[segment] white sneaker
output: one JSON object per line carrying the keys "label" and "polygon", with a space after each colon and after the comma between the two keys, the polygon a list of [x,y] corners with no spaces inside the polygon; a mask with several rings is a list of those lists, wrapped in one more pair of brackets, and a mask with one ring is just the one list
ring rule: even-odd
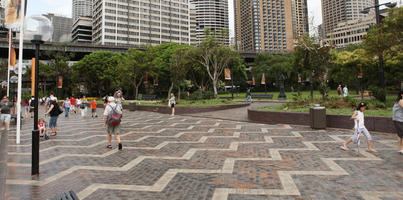
{"label": "white sneaker", "polygon": [[5,129],[8,131],[11,129],[9,128]]}
{"label": "white sneaker", "polygon": [[403,155],[403,150],[400,150],[399,153]]}
{"label": "white sneaker", "polygon": [[5,130],[5,127],[2,127],[0,130]]}

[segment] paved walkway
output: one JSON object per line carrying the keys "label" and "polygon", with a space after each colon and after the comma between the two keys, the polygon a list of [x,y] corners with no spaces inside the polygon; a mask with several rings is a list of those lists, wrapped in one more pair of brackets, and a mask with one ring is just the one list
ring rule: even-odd
{"label": "paved walkway", "polygon": [[241,121],[245,122],[249,121],[248,119],[247,110],[250,109],[255,109],[261,107],[269,106],[273,106],[281,104],[281,103],[258,102],[257,102],[250,104],[250,106],[246,107],[238,108],[234,109],[224,110],[212,112],[197,113],[191,114],[186,114],[189,116],[203,117],[210,118],[220,119],[237,121]]}
{"label": "paved walkway", "polygon": [[161,199],[165,200],[180,199],[246,200],[253,199],[403,199],[403,157],[396,152],[397,139],[394,134],[373,134],[375,147],[380,152],[376,154],[371,154],[365,151],[365,144],[359,154],[354,147],[350,152],[340,151],[339,146],[351,135],[351,131],[331,129],[324,131],[314,131],[307,127],[283,125],[270,125],[187,116],[172,116],[155,113],[143,112],[126,112],[122,124],[123,151],[118,151],[115,142],[112,150],[106,149],[106,135],[103,129],[101,119],[81,119],[78,115],[69,119],[59,118],[59,134],[47,141],[42,142],[40,148],[40,176],[30,177],[31,147],[31,122],[24,123],[21,144],[15,146],[15,131],[8,133],[8,164],[6,188],[6,199],[14,200],[27,199],[46,199],[68,190],[76,191],[80,199],[129,199],[150,200]]}

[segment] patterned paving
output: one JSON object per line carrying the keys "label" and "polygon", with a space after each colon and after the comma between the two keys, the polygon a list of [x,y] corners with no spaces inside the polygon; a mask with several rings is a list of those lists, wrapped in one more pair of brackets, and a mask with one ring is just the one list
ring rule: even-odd
{"label": "patterned paving", "polygon": [[31,122],[24,124],[21,144],[16,146],[14,132],[8,133],[8,152],[6,188],[6,199],[47,199],[67,190],[74,190],[81,199],[207,199],[217,200],[278,199],[403,199],[403,157],[395,151],[397,141],[394,134],[373,134],[375,140],[374,146],[380,153],[374,154],[366,153],[364,144],[359,154],[353,146],[349,152],[338,150],[343,141],[350,136],[351,131],[331,129],[324,131],[314,131],[307,127],[283,125],[270,125],[212,119],[187,116],[172,116],[145,112],[126,112],[122,124],[123,151],[118,151],[115,142],[112,150],[106,149],[106,138],[101,119],[82,119],[74,116],[69,119],[60,118],[59,123],[60,127],[59,134],[50,140],[41,142],[40,151],[40,176],[30,177],[31,147]]}

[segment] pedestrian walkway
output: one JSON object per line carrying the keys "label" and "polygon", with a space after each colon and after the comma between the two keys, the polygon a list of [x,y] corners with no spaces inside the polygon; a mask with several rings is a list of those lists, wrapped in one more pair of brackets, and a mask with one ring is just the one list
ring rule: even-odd
{"label": "pedestrian walkway", "polygon": [[185,114],[189,116],[201,117],[230,120],[237,121],[242,121],[246,122],[249,121],[248,116],[247,110],[250,109],[256,109],[260,107],[273,106],[281,104],[282,103],[264,102],[255,102],[246,107],[224,110],[212,112],[197,113]]}
{"label": "pedestrian walkway", "polygon": [[24,123],[20,146],[15,144],[15,129],[8,134],[8,158],[7,162],[6,199],[14,200],[27,199],[41,200],[51,198],[63,191],[74,190],[80,199],[139,199],[143,200],[202,199],[225,200],[272,199],[400,199],[403,195],[403,157],[396,152],[397,141],[394,134],[373,134],[375,147],[380,153],[372,154],[365,151],[365,145],[359,153],[352,147],[350,152],[341,151],[339,147],[351,134],[350,130],[331,129],[324,131],[315,131],[307,127],[284,125],[271,125],[188,116],[173,116],[148,112],[131,112],[125,111],[122,124],[122,135],[123,151],[119,151],[115,142],[112,150],[106,149],[106,135],[102,125],[102,117],[97,119],[74,117],[67,119],[60,117],[58,135],[40,144],[40,176],[30,177],[31,149],[31,121]]}

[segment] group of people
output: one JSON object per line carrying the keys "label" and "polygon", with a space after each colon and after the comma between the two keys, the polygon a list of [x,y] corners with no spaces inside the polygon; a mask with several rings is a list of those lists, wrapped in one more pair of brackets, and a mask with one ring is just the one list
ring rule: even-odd
{"label": "group of people", "polygon": [[89,104],[89,102],[86,97],[87,96],[82,96],[84,97],[76,99],[73,97],[69,98],[68,96],[62,103],[62,108],[63,106],[65,114],[65,118],[68,118],[70,113],[70,112],[74,112],[76,114],[78,110],[81,114],[81,117],[85,118],[87,115],[88,109],[90,106],[92,113],[91,111],[91,116],[92,118],[96,118],[98,117],[96,112],[97,106],[97,102],[94,98]]}
{"label": "group of people", "polygon": [[[348,151],[349,150],[348,146],[351,142],[355,142],[359,144],[360,140],[360,133],[364,134],[367,139],[368,149],[369,152],[377,152],[372,146],[372,138],[369,132],[365,126],[364,112],[367,106],[365,102],[361,102],[352,116],[351,119],[354,120],[354,125],[353,129],[354,133],[352,137],[345,141],[344,145],[339,148]],[[398,152],[403,155],[403,90],[398,93],[397,98],[394,104],[393,109],[393,115],[392,119],[396,129],[399,142],[398,147]]]}
{"label": "group of people", "polygon": [[339,85],[337,89],[337,91],[339,98],[343,93],[343,97],[347,97],[348,95],[348,89],[346,84],[342,89],[342,85]]}

